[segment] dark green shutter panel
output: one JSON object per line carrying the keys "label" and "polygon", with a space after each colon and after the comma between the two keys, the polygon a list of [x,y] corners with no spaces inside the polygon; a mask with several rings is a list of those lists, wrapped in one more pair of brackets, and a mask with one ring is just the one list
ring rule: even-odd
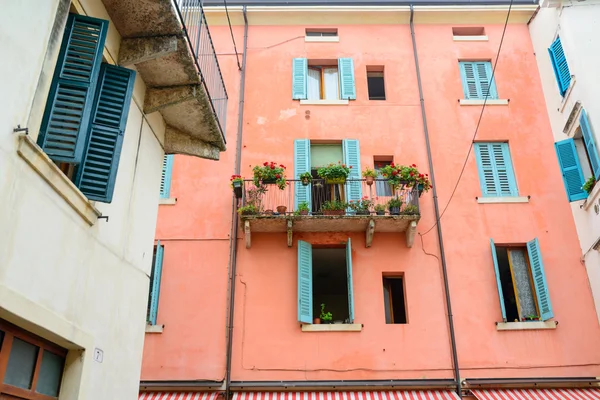
{"label": "dark green shutter panel", "polygon": [[88,142],[83,161],[78,170],[76,184],[79,188],[89,199],[109,203],[112,199],[120,155],[135,78],[135,72],[128,69],[107,64],[102,64],[92,115]]}
{"label": "dark green shutter panel", "polygon": [[71,14],[68,19],[60,50],[38,139],[38,144],[51,159],[57,162],[79,163],[83,155],[96,82],[98,77],[108,25],[108,21]]}

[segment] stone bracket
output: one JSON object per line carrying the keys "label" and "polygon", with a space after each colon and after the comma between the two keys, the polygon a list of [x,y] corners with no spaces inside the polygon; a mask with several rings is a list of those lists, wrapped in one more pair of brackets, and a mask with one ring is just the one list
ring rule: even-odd
{"label": "stone bracket", "polygon": [[195,138],[173,127],[168,125],[165,131],[165,137],[164,146],[165,154],[182,154],[201,157],[202,158],[213,160],[219,160],[220,154],[220,149],[216,146],[201,140]]}
{"label": "stone bracket", "polygon": [[151,88],[147,89],[144,105],[144,113],[149,114],[180,103],[188,101],[203,95],[202,88],[198,85],[182,85],[184,86],[179,86],[159,88]]}
{"label": "stone bracket", "polygon": [[370,248],[372,244],[373,239],[375,230],[375,222],[374,220],[370,220],[367,226],[366,231],[366,241],[365,243],[367,248]]}
{"label": "stone bracket", "polygon": [[128,66],[133,65],[163,57],[177,51],[177,36],[159,36],[157,37],[127,38],[122,39],[119,54],[119,65],[124,66]]}
{"label": "stone bracket", "polygon": [[406,231],[406,243],[408,248],[412,248],[413,245],[416,232],[417,224],[415,221],[412,221],[408,227]]}
{"label": "stone bracket", "polygon": [[287,243],[288,247],[292,247],[292,241],[293,235],[292,228],[293,224],[292,220],[288,219],[287,222]]}
{"label": "stone bracket", "polygon": [[249,249],[251,248],[251,235],[250,222],[246,220],[244,223],[244,230],[245,236],[246,248]]}

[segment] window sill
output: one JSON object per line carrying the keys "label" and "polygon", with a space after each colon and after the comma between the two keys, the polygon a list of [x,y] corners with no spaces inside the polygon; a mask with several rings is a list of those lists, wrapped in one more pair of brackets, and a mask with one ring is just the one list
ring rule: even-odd
{"label": "window sill", "polygon": [[473,106],[484,105],[484,102],[486,106],[491,105],[489,106],[498,105],[508,105],[510,100],[506,99],[489,99],[486,101],[483,99],[459,99],[459,102],[461,106]]}
{"label": "window sill", "polygon": [[477,36],[453,36],[453,40],[456,41],[488,41],[488,36],[486,35],[479,35]]}
{"label": "window sill", "polygon": [[95,223],[101,214],[85,196],[54,163],[34,141],[27,135],[19,136],[19,142],[17,151],[20,157],[24,159],[74,210],[91,226]]}
{"label": "window sill", "polygon": [[506,203],[529,203],[529,196],[518,196],[510,197],[506,197],[478,197],[476,201],[480,204],[485,204]]}
{"label": "window sill", "polygon": [[349,104],[349,100],[300,100],[300,104],[303,105],[347,105]]}
{"label": "window sill", "polygon": [[158,334],[163,333],[164,325],[146,325],[145,332],[147,333],[151,333]]}
{"label": "window sill", "polygon": [[496,327],[497,331],[502,331],[525,330],[537,330],[556,329],[558,322],[556,321],[531,321],[527,322],[497,322]]}
{"label": "window sill", "polygon": [[591,192],[583,203],[582,207],[586,212],[590,208],[598,197],[600,193],[600,181],[597,181],[594,187]]}
{"label": "window sill", "polygon": [[305,36],[305,42],[315,42],[334,43],[339,42],[339,36],[326,36],[322,37],[316,36]]}
{"label": "window sill", "polygon": [[169,197],[170,198],[159,198],[159,205],[175,205],[177,202],[177,198],[173,198]]}
{"label": "window sill", "polygon": [[576,82],[575,76],[571,74],[571,80],[569,88],[567,90],[563,96],[561,103],[558,109],[558,111],[562,113],[564,110],[569,98],[574,86]]}
{"label": "window sill", "polygon": [[358,332],[362,331],[362,324],[302,324],[302,332]]}

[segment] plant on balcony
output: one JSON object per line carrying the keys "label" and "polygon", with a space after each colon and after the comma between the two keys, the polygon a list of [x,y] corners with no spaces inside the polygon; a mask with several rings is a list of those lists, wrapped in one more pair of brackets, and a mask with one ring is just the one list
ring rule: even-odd
{"label": "plant on balcony", "polygon": [[390,199],[387,204],[390,215],[399,215],[400,213],[400,209],[403,203],[401,199],[397,197],[393,197],[395,198]]}
{"label": "plant on balcony", "polygon": [[340,200],[335,200],[331,201],[327,201],[322,204],[321,210],[324,215],[345,215],[347,204]]}
{"label": "plant on balcony", "polygon": [[326,166],[318,168],[317,172],[318,176],[324,179],[326,184],[341,184],[345,183],[348,176],[352,167],[353,166],[347,166],[339,162],[336,164],[332,163]]}
{"label": "plant on balcony", "polygon": [[592,176],[585,182],[582,188],[585,191],[589,194],[590,194],[594,187],[596,183],[596,178],[593,176]]}
{"label": "plant on balcony", "polygon": [[374,180],[377,176],[377,172],[372,169],[371,169],[368,167],[367,166],[363,172],[362,170],[362,176],[365,178],[366,182],[367,185],[370,186],[373,184]]}
{"label": "plant on balcony", "polygon": [[285,214],[287,210],[287,207],[285,206],[277,206],[277,208],[276,209],[279,214]]}
{"label": "plant on balcony", "polygon": [[400,214],[405,215],[419,215],[419,211],[417,206],[415,205],[406,205],[404,208],[400,213]]}
{"label": "plant on balcony", "polygon": [[388,183],[395,189],[395,188],[399,187],[403,180],[402,177],[402,170],[403,166],[394,164],[393,161],[391,164],[383,166],[380,170],[383,177],[387,179]]}
{"label": "plant on balcony", "polygon": [[296,215],[308,215],[309,211],[309,206],[308,202],[301,202],[298,206],[298,208],[296,212],[299,213]]}
{"label": "plant on balcony", "polygon": [[230,179],[230,186],[233,190],[236,198],[238,198],[238,199],[242,197],[243,183],[243,178],[239,175],[232,175]]}
{"label": "plant on balcony", "polygon": [[[244,201],[244,207],[250,206],[254,207],[255,213],[259,213],[263,211],[262,202],[263,196],[267,191],[264,186],[256,186],[251,188],[246,191],[246,195]],[[270,210],[270,211],[272,215],[272,210]],[[242,215],[248,215],[247,213]]]}
{"label": "plant on balcony", "polygon": [[325,304],[321,304],[321,309],[320,318],[321,322],[325,323],[326,324],[330,324],[333,318],[331,312],[325,312]]}
{"label": "plant on balcony", "polygon": [[303,186],[305,186],[309,185],[312,181],[312,174],[309,172],[305,172],[301,174],[300,173],[299,178]]}
{"label": "plant on balcony", "polygon": [[364,196],[361,200],[357,201],[353,201],[351,200],[348,205],[349,208],[356,212],[356,215],[370,215],[371,209],[373,205],[373,201],[368,198],[368,196]]}
{"label": "plant on balcony", "polygon": [[254,166],[253,170],[254,176],[253,180],[255,185],[257,186],[269,184],[276,184],[280,190],[284,190],[288,184],[286,181],[285,173],[286,167],[282,164],[278,164],[274,162],[264,162],[262,166]]}
{"label": "plant on balcony", "polygon": [[374,207],[374,209],[377,215],[385,215],[386,207],[386,205],[384,204],[376,204]]}
{"label": "plant on balcony", "polygon": [[420,196],[422,192],[426,192],[430,190],[432,186],[431,182],[427,174],[423,174],[418,171],[416,164],[411,165],[406,167],[402,166],[402,177],[407,183],[407,187],[417,187]]}
{"label": "plant on balcony", "polygon": [[249,205],[242,206],[237,209],[238,213],[243,216],[246,215],[254,215],[258,214],[258,208],[253,204],[247,204]]}

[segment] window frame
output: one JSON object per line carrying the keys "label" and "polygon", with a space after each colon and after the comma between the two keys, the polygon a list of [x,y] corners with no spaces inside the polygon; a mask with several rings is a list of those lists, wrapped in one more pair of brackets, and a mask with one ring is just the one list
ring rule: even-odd
{"label": "window frame", "polygon": [[[367,80],[367,92],[368,100],[371,101],[387,101],[387,93],[386,86],[385,73],[383,69],[380,71],[376,71],[372,70],[372,71],[367,70],[366,74]],[[383,98],[372,98],[370,88],[369,79],[372,78],[379,78],[370,76],[370,74],[381,74],[381,77],[383,85]]]}
{"label": "window frame", "polygon": [[[404,275],[388,275],[390,276],[384,274],[382,278],[383,287],[387,290],[387,299],[385,290],[384,291],[384,301],[387,301],[389,306],[389,315],[386,313],[385,317],[386,325],[403,325],[408,324],[408,319],[406,303],[406,288],[405,279]],[[393,291],[391,283],[394,280],[401,280],[402,286],[402,295],[403,299],[404,309],[405,322],[395,322],[394,314],[393,299]],[[384,304],[384,313],[386,310]]]}
{"label": "window frame", "polygon": [[[307,76],[308,80],[308,70],[315,70],[320,72],[320,90],[319,99],[307,99],[310,100],[341,100],[341,93],[339,79],[340,79],[339,74],[340,74],[338,66],[332,65],[328,66],[324,65],[308,65]],[[325,79],[325,68],[335,68],[337,72],[338,76],[337,93],[337,99],[325,99],[326,88]],[[308,96],[308,90],[307,92],[307,98]]]}
{"label": "window frame", "polygon": [[540,318],[540,307],[538,303],[537,296],[537,292],[533,278],[533,273],[530,262],[529,257],[529,251],[526,246],[520,245],[504,245],[498,246],[497,244],[496,248],[501,247],[506,248],[509,267],[511,275],[519,319],[520,321],[527,316],[522,314],[521,306],[518,293],[514,270],[513,269],[513,263],[511,255],[511,250],[520,250],[524,251],[527,256],[525,260],[527,267],[528,276],[536,310],[536,315]]}
{"label": "window frame", "polygon": [[[473,143],[475,150],[475,156],[479,179],[481,192],[482,197],[489,197],[493,198],[500,197],[519,197],[519,191],[515,172],[510,151],[510,147],[508,142],[482,142]],[[503,194],[500,173],[496,164],[497,161],[494,156],[493,146],[501,145],[502,161],[505,163],[504,172],[506,176],[509,192]],[[489,191],[486,179],[486,171],[489,172],[490,168],[494,182],[494,193]],[[484,166],[483,158],[481,151],[484,146],[488,146],[489,156],[491,164],[488,166]]]}
{"label": "window frame", "polygon": [[[488,100],[499,100],[498,89],[497,91],[496,80],[491,60],[459,60],[459,69],[463,90],[464,100],[477,100],[481,101]],[[484,67],[489,80],[487,82],[488,86],[487,97],[485,94],[481,85],[483,81],[480,79],[477,68],[477,64],[485,64]],[[469,79],[467,75],[466,65],[471,65],[473,72],[473,78],[476,90],[482,94],[477,93],[477,97],[472,97],[469,92]]]}

